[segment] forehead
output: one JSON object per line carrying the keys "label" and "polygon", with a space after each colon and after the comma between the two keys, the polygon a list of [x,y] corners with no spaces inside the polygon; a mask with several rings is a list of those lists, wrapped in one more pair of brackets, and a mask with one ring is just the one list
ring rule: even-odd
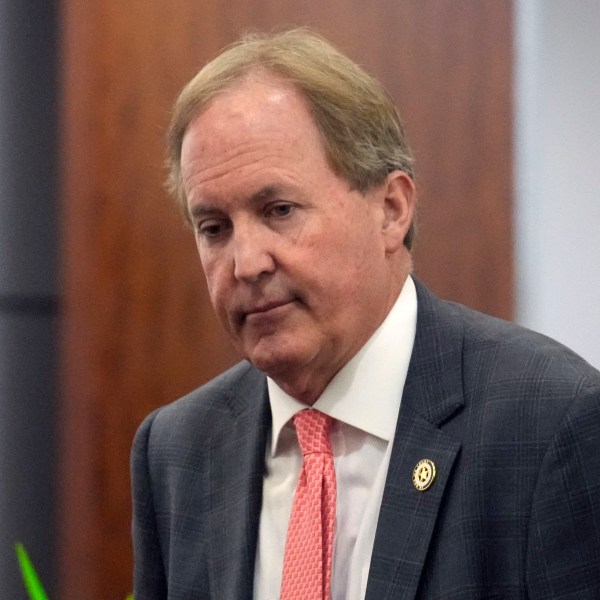
{"label": "forehead", "polygon": [[264,74],[250,74],[219,94],[191,121],[183,140],[181,154],[182,174],[185,179],[194,173],[198,176],[198,169],[208,170],[219,165],[224,167],[244,157],[251,157],[254,161],[262,154],[266,157],[272,154],[301,154],[324,155],[323,146],[319,132],[300,92],[289,83],[275,76]]}
{"label": "forehead", "polygon": [[274,141],[282,140],[322,145],[320,135],[303,97],[293,85],[278,77],[264,73],[251,73],[220,93],[199,113],[193,118],[183,138],[181,160],[184,164],[190,155],[190,150],[203,151],[207,159],[218,151],[233,148],[247,141],[270,138]]}

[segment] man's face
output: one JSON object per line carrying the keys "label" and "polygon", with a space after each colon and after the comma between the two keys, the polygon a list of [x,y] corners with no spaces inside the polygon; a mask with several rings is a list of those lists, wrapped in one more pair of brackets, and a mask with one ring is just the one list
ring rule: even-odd
{"label": "man's face", "polygon": [[290,85],[270,76],[250,76],[216,98],[192,122],[184,138],[182,149],[182,173],[197,245],[215,312],[240,352],[298,399],[313,403],[329,380],[360,348],[381,323],[395,299],[407,273],[401,276],[391,269],[386,234],[385,185],[364,194],[354,190],[329,167],[318,131],[300,95]]}

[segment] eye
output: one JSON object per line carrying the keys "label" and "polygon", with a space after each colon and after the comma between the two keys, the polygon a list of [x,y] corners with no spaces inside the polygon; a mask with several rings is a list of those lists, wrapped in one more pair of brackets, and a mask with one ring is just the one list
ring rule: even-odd
{"label": "eye", "polygon": [[215,239],[225,234],[231,227],[230,223],[228,221],[219,219],[207,219],[197,224],[196,229],[198,236],[210,239]]}
{"label": "eye", "polygon": [[279,202],[268,207],[266,212],[267,216],[280,217],[286,217],[292,213],[296,205],[288,202]]}

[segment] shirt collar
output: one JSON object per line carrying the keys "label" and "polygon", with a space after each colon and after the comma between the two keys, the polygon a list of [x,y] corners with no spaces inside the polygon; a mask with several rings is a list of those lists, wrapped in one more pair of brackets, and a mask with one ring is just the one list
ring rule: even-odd
{"label": "shirt collar", "polygon": [[[359,351],[334,377],[312,407],[340,421],[387,441],[393,438],[400,403],[414,342],[417,313],[417,298],[414,283],[409,275],[399,296],[384,321]],[[271,378],[267,380],[272,417],[271,454],[275,454],[282,429],[295,414],[307,406],[284,392]],[[373,410],[375,399],[377,403],[377,410]]]}

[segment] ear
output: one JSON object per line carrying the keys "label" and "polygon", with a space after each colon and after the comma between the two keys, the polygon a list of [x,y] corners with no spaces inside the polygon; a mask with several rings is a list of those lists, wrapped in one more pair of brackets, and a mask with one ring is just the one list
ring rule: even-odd
{"label": "ear", "polygon": [[404,240],[414,219],[416,204],[416,189],[413,181],[405,172],[397,170],[389,174],[386,181],[384,191],[384,217],[382,226],[385,242],[386,254],[391,255],[404,246]]}

